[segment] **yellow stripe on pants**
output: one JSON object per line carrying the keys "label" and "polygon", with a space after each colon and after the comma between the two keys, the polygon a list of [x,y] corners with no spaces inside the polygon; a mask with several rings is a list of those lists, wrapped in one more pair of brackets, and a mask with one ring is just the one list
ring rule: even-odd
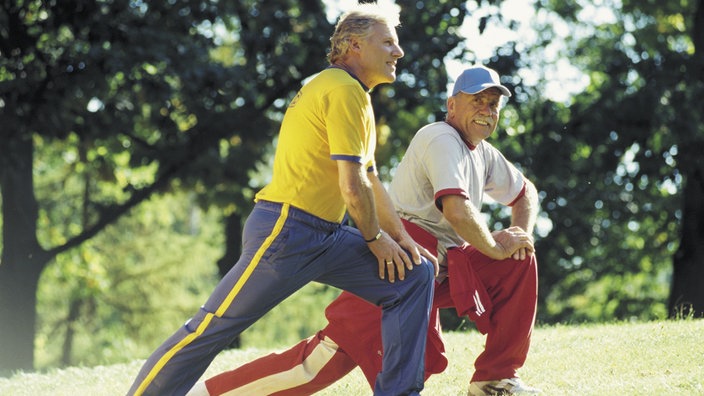
{"label": "yellow stripe on pants", "polygon": [[262,244],[250,262],[242,275],[220,305],[214,314],[209,312],[194,332],[188,335],[163,355],[153,367],[135,392],[135,396],[141,396],[145,390],[154,379],[159,372],[168,362],[174,355],[190,343],[204,332],[214,317],[221,317],[225,312],[235,298],[259,263],[261,258],[281,231],[288,216],[290,204],[282,204],[281,213],[271,233]]}

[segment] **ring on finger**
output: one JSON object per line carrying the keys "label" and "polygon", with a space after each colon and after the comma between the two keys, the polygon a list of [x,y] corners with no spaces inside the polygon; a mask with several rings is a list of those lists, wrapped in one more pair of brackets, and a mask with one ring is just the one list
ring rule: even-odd
{"label": "ring on finger", "polygon": [[393,260],[385,260],[385,263],[388,264],[393,264]]}

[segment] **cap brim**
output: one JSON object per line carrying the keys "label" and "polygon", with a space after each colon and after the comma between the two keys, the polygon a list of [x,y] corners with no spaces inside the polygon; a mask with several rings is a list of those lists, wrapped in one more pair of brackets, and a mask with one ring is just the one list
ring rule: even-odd
{"label": "cap brim", "polygon": [[505,86],[498,84],[489,83],[485,84],[477,85],[465,89],[461,89],[457,92],[463,92],[469,94],[476,94],[493,87],[499,89],[504,96],[511,97],[512,95],[510,91]]}

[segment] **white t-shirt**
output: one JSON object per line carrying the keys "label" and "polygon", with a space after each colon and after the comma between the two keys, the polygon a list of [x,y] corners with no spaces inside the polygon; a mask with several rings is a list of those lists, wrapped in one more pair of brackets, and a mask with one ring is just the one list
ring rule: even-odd
{"label": "white t-shirt", "polygon": [[477,209],[481,209],[484,194],[504,205],[510,205],[523,194],[525,184],[523,174],[495,148],[484,140],[475,147],[470,147],[461,137],[459,132],[445,122],[436,122],[420,129],[413,138],[393,178],[389,191],[390,196],[401,217],[420,226],[434,235],[438,240],[438,261],[443,262],[448,248],[462,245],[466,242],[457,234],[443,215],[440,208],[441,197],[448,195],[460,195],[468,198]]}

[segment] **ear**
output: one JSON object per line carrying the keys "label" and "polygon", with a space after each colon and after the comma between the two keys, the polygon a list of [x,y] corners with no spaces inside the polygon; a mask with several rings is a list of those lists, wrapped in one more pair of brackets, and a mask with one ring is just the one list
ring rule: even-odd
{"label": "ear", "polygon": [[455,97],[453,96],[451,96],[447,98],[446,106],[448,115],[450,115],[454,113],[455,101]]}
{"label": "ear", "polygon": [[350,50],[358,53],[361,49],[362,45],[361,44],[361,40],[358,38],[354,38],[350,40],[350,47],[349,45]]}

